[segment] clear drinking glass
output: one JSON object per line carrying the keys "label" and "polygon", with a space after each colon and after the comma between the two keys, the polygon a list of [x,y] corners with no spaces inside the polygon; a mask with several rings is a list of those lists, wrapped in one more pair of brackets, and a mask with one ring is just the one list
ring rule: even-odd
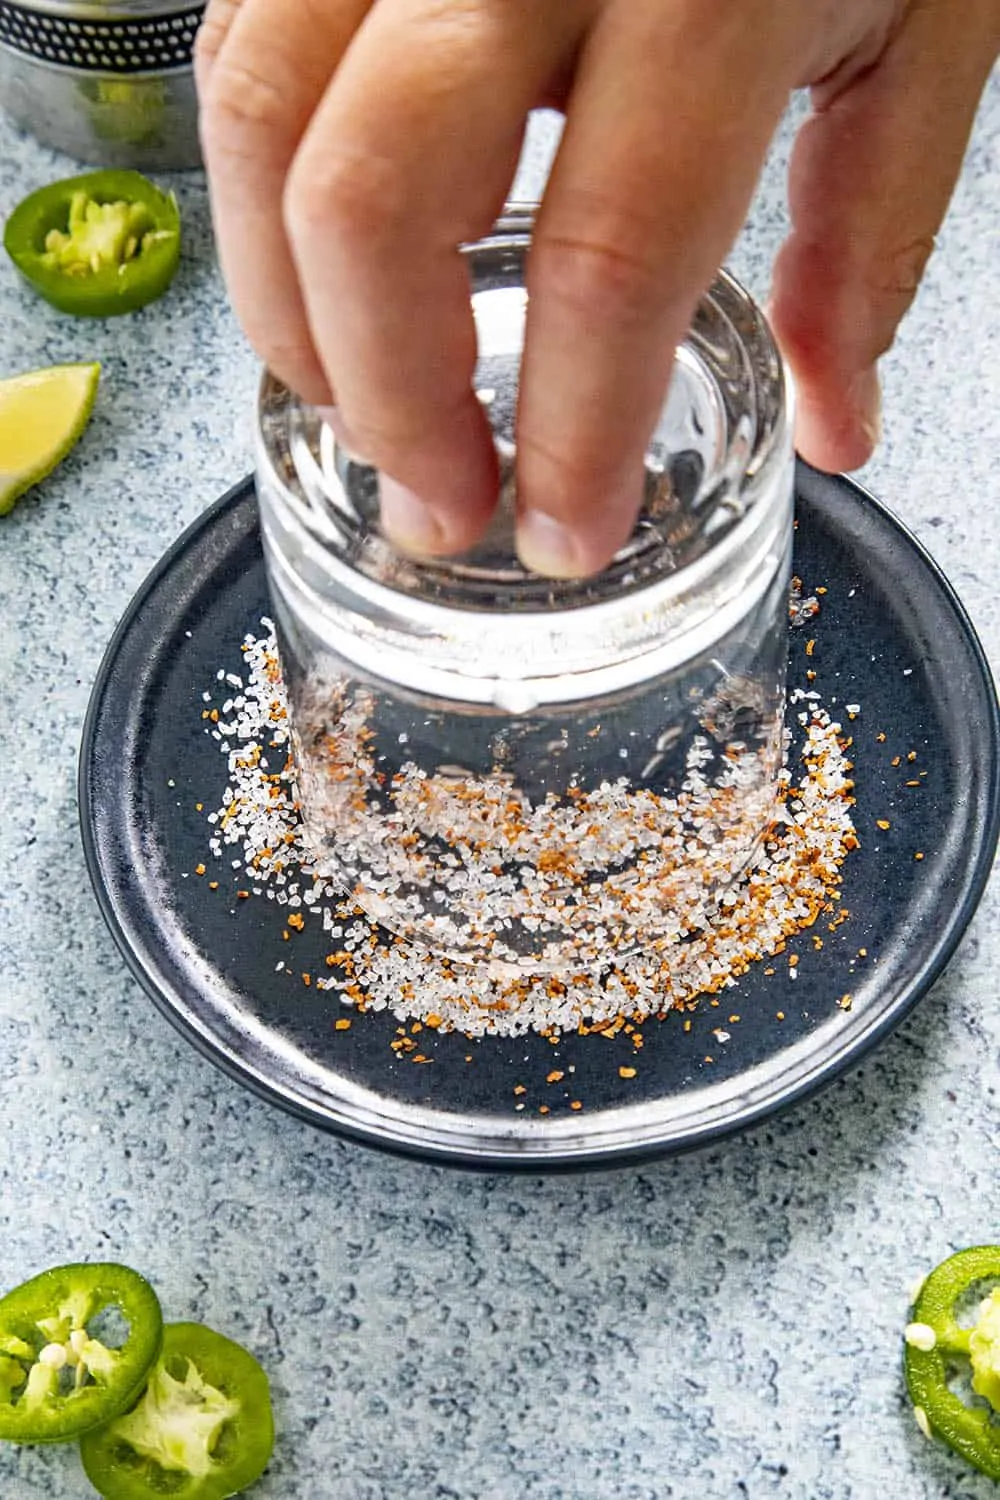
{"label": "clear drinking glass", "polygon": [[418,562],[395,553],[379,529],[378,474],[353,460],[318,416],[272,377],[263,381],[259,415],[258,489],[265,551],[289,707],[305,834],[319,866],[384,926],[459,963],[484,964],[492,976],[591,971],[641,946],[681,942],[715,919],[775,815],[782,758],[793,466],[789,405],[781,359],[760,310],[731,278],[721,273],[698,307],[646,458],[645,503],[630,540],[601,575],[584,581],[556,582],[526,573],[512,547],[514,416],[527,302],[524,277],[534,215],[526,208],[509,210],[489,237],[465,249],[480,350],[475,385],[494,428],[504,479],[496,521],[481,545],[458,559]]}

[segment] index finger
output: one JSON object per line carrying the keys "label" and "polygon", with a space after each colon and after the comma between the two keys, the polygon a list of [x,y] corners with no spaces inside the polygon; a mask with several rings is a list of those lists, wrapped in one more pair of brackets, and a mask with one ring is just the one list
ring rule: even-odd
{"label": "index finger", "polygon": [[539,10],[535,0],[459,0],[428,6],[425,0],[384,0],[370,11],[310,125],[289,179],[284,210],[315,342],[358,450],[381,470],[382,521],[398,544],[418,554],[462,551],[481,534],[497,499],[497,464],[488,424],[471,388],[477,352],[466,265],[458,247],[487,231],[501,209],[515,170],[528,111],[564,59],[567,35],[593,0],[569,0]]}

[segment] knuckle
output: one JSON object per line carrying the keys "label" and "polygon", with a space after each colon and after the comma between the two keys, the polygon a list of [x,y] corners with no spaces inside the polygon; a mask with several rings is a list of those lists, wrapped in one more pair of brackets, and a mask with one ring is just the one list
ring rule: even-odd
{"label": "knuckle", "polygon": [[416,445],[425,429],[407,421],[404,413],[401,417],[392,410],[388,402],[372,406],[369,401],[361,400],[342,408],[343,420],[357,451],[364,454],[369,463],[388,472],[406,474],[411,466]]}
{"label": "knuckle", "polygon": [[344,421],[358,450],[364,453],[371,463],[381,468],[391,467],[398,456],[398,450],[380,422],[372,418],[371,414],[352,406],[346,411],[342,409]]}
{"label": "knuckle", "polygon": [[369,462],[403,479],[413,470],[415,455],[442,454],[452,451],[453,436],[462,426],[461,413],[468,396],[467,391],[452,401],[443,390],[410,389],[404,396],[398,387],[382,382],[363,388],[353,385],[340,389],[339,412],[357,450],[363,452]]}
{"label": "knuckle", "polygon": [[615,476],[601,464],[601,456],[573,439],[573,434],[567,433],[565,442],[523,427],[518,433],[518,465],[525,487],[530,493],[524,497],[530,505],[537,497],[546,512],[560,518],[580,516],[601,505],[614,490]]}
{"label": "knuckle", "polygon": [[933,235],[908,235],[903,238],[895,237],[888,225],[886,233],[870,236],[852,235],[846,225],[840,233],[828,239],[824,257],[832,270],[829,275],[835,287],[847,296],[859,293],[873,300],[904,298],[909,301],[917,291],[935,244]]}
{"label": "knuckle", "polygon": [[800,376],[818,379],[844,368],[857,360],[866,339],[865,322],[831,296],[827,304],[806,304],[776,301],[772,309],[772,319],[776,334],[785,356],[791,361]]}
{"label": "knuckle", "polygon": [[876,262],[870,279],[873,291],[893,297],[902,297],[909,301],[916,293],[935,245],[934,237],[930,236],[921,236],[900,245],[893,246]]}
{"label": "knuckle", "polygon": [[546,297],[555,299],[570,312],[591,321],[614,320],[627,325],[645,319],[666,294],[662,270],[653,260],[623,243],[624,237],[596,239],[565,235],[556,237],[544,236],[536,241],[529,264],[529,289]]}
{"label": "knuckle", "polygon": [[196,34],[194,46],[194,65],[200,76],[205,78],[217,59],[239,9],[238,0],[210,0],[202,22]]}
{"label": "knuckle", "polygon": [[897,327],[914,298],[935,243],[932,236],[924,235],[893,242],[860,245],[845,236],[821,247],[789,244],[779,257],[772,308],[773,322],[784,349],[808,372],[849,367],[881,357],[892,345]]}
{"label": "knuckle", "polygon": [[306,401],[317,405],[330,404],[333,399],[311,342],[286,337],[259,321],[254,324],[243,319],[248,342],[269,371]]}
{"label": "knuckle", "polygon": [[777,258],[770,307],[771,320],[785,354],[791,357],[801,372],[816,373],[842,366],[846,349],[865,335],[866,319],[859,294],[860,282],[858,271],[827,244],[820,245],[793,235]]}
{"label": "knuckle", "polygon": [[229,156],[257,158],[273,132],[284,134],[284,124],[287,114],[287,97],[273,71],[244,60],[228,59],[224,53],[217,57],[205,86],[202,102],[202,134],[208,152]]}
{"label": "knuckle", "polygon": [[343,242],[371,247],[389,237],[398,218],[392,209],[393,195],[387,188],[385,171],[368,155],[330,147],[320,152],[305,147],[299,154],[288,175],[283,202],[284,223],[293,240],[310,239],[333,232]]}

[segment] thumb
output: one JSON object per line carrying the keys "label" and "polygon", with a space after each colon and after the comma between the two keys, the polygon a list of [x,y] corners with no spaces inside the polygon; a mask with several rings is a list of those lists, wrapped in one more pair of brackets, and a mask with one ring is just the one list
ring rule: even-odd
{"label": "thumb", "polygon": [[815,110],[798,134],[790,169],[789,198],[793,229],[776,262],[771,307],[771,322],[798,384],[797,445],[804,459],[825,470],[855,469],[870,457],[880,434],[877,359],[890,348],[898,325],[913,299],[961,168],[979,99],[1000,46],[1000,9],[995,0],[973,0],[957,6],[950,0],[912,3],[878,63],[830,99],[814,88]]}

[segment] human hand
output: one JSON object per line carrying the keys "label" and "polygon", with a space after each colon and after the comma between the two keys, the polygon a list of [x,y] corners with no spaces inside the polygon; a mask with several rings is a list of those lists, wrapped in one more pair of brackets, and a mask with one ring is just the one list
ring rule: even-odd
{"label": "human hand", "polygon": [[210,0],[196,55],[203,139],[223,270],[237,311],[259,356],[308,402],[335,405],[351,449],[382,470],[382,522],[401,548],[426,555],[462,551],[483,531],[497,498],[497,465],[487,420],[471,388],[476,352],[466,273],[457,246],[488,233],[510,187],[529,110],[545,102],[564,109],[568,120],[537,222],[528,269],[529,310],[518,410],[518,549],[527,566],[558,577],[597,571],[630,534],[640,502],[643,454],[667,390],[674,350],[743,220],[769,142],[794,87],[812,86],[814,111],[800,131],[789,172],[792,233],[776,261],[771,319],[798,386],[798,450],[821,469],[857,468],[871,454],[879,432],[878,364],[914,294],[960,169],[979,96],[1000,48],[1000,0],[413,0]]}

